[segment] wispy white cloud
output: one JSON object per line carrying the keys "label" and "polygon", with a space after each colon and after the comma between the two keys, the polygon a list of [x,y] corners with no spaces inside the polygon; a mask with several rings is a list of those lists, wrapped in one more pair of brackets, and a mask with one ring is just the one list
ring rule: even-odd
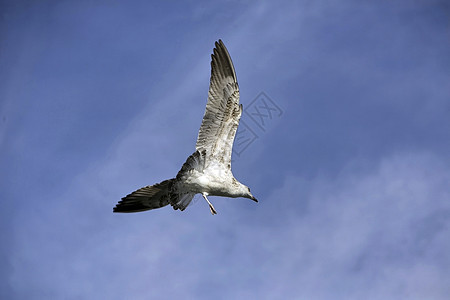
{"label": "wispy white cloud", "polygon": [[[450,243],[447,238],[450,225],[450,211],[449,166],[432,155],[402,153],[383,159],[374,169],[355,173],[353,166],[335,178],[319,178],[308,182],[298,177],[287,177],[283,186],[264,199],[257,207],[237,199],[224,200],[214,199],[221,213],[213,219],[202,201],[182,213],[168,208],[148,213],[131,215],[110,215],[103,212],[93,202],[106,195],[88,181],[74,186],[68,194],[75,195],[77,190],[85,191],[80,195],[68,197],[61,205],[56,204],[52,212],[28,212],[16,222],[27,222],[28,226],[18,226],[15,236],[13,263],[15,270],[12,284],[19,291],[45,290],[57,297],[71,295],[120,298],[132,293],[135,297],[146,298],[149,294],[198,297],[204,293],[229,297],[253,295],[265,298],[296,297],[327,299],[361,298],[376,299],[382,298],[411,299],[429,298],[444,299],[450,290],[445,279],[448,273]],[[310,186],[306,193],[298,190],[303,186]],[[39,270],[40,277],[28,270]],[[44,243],[37,248],[32,247],[40,241]]]}
{"label": "wispy white cloud", "polygon": [[[248,268],[255,268],[263,287],[260,295],[270,298],[299,296],[303,298],[326,299],[362,298],[369,299],[420,299],[425,298],[444,299],[450,290],[446,281],[450,256],[444,249],[449,249],[450,243],[445,237],[450,233],[450,209],[449,166],[432,156],[419,154],[403,153],[383,159],[373,170],[356,174],[352,168],[341,173],[337,178],[319,179],[307,183],[311,186],[307,197],[299,197],[297,190],[306,186],[303,178],[287,177],[285,184],[267,199],[271,217],[283,216],[281,223],[268,222],[257,227],[247,227],[243,230],[237,230],[240,242],[250,237],[250,244],[258,245],[251,254],[256,259]],[[296,202],[303,203],[300,207]]]}
{"label": "wispy white cloud", "polygon": [[[64,85],[51,73],[60,90],[82,90],[81,97],[63,98],[80,108],[77,115],[69,109],[64,114],[80,121],[62,125],[74,128],[57,131],[56,140],[45,140],[35,133],[47,130],[40,122],[20,124],[21,131],[12,138],[18,155],[11,161],[20,167],[8,182],[18,181],[8,191],[17,210],[11,216],[11,244],[6,253],[11,267],[6,280],[19,298],[107,298],[111,299],[160,297],[173,298],[288,298],[329,299],[444,298],[450,291],[444,281],[449,271],[449,164],[441,155],[447,148],[426,139],[423,148],[427,154],[420,154],[409,144],[390,142],[406,136],[414,140],[420,130],[433,138],[432,126],[421,125],[443,120],[445,72],[434,64],[440,56],[423,58],[419,69],[410,67],[411,54],[404,61],[409,69],[379,65],[400,57],[406,46],[415,45],[427,54],[440,53],[434,42],[424,47],[415,38],[398,33],[415,32],[404,25],[401,17],[381,18],[379,12],[359,3],[355,14],[353,1],[330,6],[322,2],[280,4],[266,1],[250,6],[229,2],[231,11],[224,11],[223,4],[196,10],[192,27],[185,28],[186,20],[173,15],[158,23],[157,12],[152,18],[138,14],[128,6],[125,14],[112,8],[104,14],[101,7],[89,11],[87,23],[81,26],[91,46],[82,45],[78,61],[103,62],[92,71],[110,79],[105,82],[83,72],[80,86],[72,86],[65,76]],[[118,199],[134,189],[174,176],[186,158],[193,150],[207,95],[210,51],[216,38],[223,38],[236,64],[244,105],[263,89],[287,110],[277,133],[269,133],[236,166],[238,179],[260,182],[251,188],[260,200],[259,205],[244,199],[212,199],[220,214],[212,218],[202,198],[182,213],[169,208],[129,215],[112,215],[112,207]],[[120,91],[126,94],[126,87],[140,88],[132,103],[139,103],[139,113],[132,109],[119,127],[107,113],[99,122],[107,121],[121,129],[106,143],[82,143],[90,147],[100,146],[103,155],[69,156],[79,168],[61,168],[53,154],[73,144],[61,145],[69,133],[91,130],[95,126],[81,126],[88,118],[82,115],[94,104],[107,110],[110,105],[129,109],[131,104],[121,96],[103,102],[97,99],[113,81],[125,80],[128,76],[109,78],[102,68],[124,57],[137,68],[136,60],[147,59],[138,49],[154,50],[148,55],[156,62],[146,65],[154,70],[148,77],[132,72]],[[59,6],[58,20],[77,33],[62,48],[50,47],[55,53],[66,51],[79,43],[78,23],[85,7],[70,4]],[[370,48],[382,40],[385,30],[391,30],[398,46],[379,50]],[[166,35],[160,28],[168,22],[181,22],[180,33],[152,40],[152,34]],[[40,157],[39,170],[23,164],[22,157]],[[109,23],[121,14],[118,31],[109,31]],[[357,25],[365,17],[374,26],[362,31]],[[38,107],[52,107],[51,99],[41,97]],[[104,49],[113,49],[116,42],[121,50],[108,58]],[[425,101],[408,97],[418,91],[423,91]],[[69,20],[63,17],[73,6],[79,7]],[[63,170],[49,179],[47,173],[58,167]],[[167,57],[153,48],[184,45],[168,47]],[[55,120],[41,111],[38,120]],[[41,66],[57,64],[47,56]],[[17,74],[14,87],[20,86],[23,74]],[[369,105],[360,110],[361,94]],[[121,62],[110,69],[119,70],[128,63]],[[102,51],[90,52],[98,41]],[[417,77],[418,73],[427,74],[428,82]],[[403,127],[402,135],[388,134]],[[152,42],[139,43],[143,35]],[[30,108],[27,113],[34,118],[37,113]],[[83,137],[100,138],[97,132]],[[148,86],[135,81],[148,79]],[[348,152],[349,145],[356,145],[354,152]],[[39,174],[36,178],[22,177],[29,174]],[[64,58],[56,61],[66,67]],[[74,70],[62,68],[64,74]],[[7,94],[18,96],[11,89]],[[205,19],[212,27],[204,26]]]}

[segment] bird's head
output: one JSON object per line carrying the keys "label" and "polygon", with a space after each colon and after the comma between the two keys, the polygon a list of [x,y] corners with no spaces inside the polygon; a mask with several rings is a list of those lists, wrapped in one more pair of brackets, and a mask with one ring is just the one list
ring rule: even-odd
{"label": "bird's head", "polygon": [[250,188],[245,185],[241,184],[240,187],[240,195],[238,196],[250,199],[256,202],[258,202],[258,201],[252,194],[250,190]]}

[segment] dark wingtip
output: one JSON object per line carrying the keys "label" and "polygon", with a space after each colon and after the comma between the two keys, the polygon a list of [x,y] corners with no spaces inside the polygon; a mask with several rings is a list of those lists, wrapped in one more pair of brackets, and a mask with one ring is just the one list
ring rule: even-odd
{"label": "dark wingtip", "polygon": [[116,205],[113,209],[113,213],[118,213],[125,212],[117,206]]}

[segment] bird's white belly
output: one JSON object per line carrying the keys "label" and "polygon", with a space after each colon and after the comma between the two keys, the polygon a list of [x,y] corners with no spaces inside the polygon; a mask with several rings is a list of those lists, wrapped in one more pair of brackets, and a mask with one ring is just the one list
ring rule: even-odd
{"label": "bird's white belly", "polygon": [[224,172],[215,172],[217,171],[209,172],[201,172],[195,171],[190,174],[189,178],[183,183],[186,185],[192,190],[198,193],[202,193],[204,192],[210,195],[224,195],[224,184],[228,183],[232,176],[225,176]]}

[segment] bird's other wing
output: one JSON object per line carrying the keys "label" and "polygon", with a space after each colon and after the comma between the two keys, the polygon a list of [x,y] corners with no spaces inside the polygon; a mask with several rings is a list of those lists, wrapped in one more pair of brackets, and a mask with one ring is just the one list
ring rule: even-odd
{"label": "bird's other wing", "polygon": [[223,42],[220,39],[215,45],[212,56],[210,86],[208,94],[208,99],[205,112],[199,133],[196,145],[196,149],[200,151],[206,150],[207,160],[212,158],[230,168],[232,146],[242,111],[242,105],[239,105],[239,89],[233,64],[229,54]]}
{"label": "bird's other wing", "polygon": [[151,186],[147,186],[137,190],[123,198],[113,209],[113,212],[129,213],[134,212],[139,212],[153,209],[162,207],[168,205],[170,200],[169,195],[169,191],[172,183],[175,179],[169,179]]}
{"label": "bird's other wing", "polygon": [[195,171],[200,171],[204,169],[206,151],[204,150],[201,152],[197,150],[193,154],[189,156],[174,180],[169,193],[170,199],[170,203],[175,210],[180,209],[182,212],[191,202],[196,193],[196,192],[185,188],[184,182],[188,181]]}

